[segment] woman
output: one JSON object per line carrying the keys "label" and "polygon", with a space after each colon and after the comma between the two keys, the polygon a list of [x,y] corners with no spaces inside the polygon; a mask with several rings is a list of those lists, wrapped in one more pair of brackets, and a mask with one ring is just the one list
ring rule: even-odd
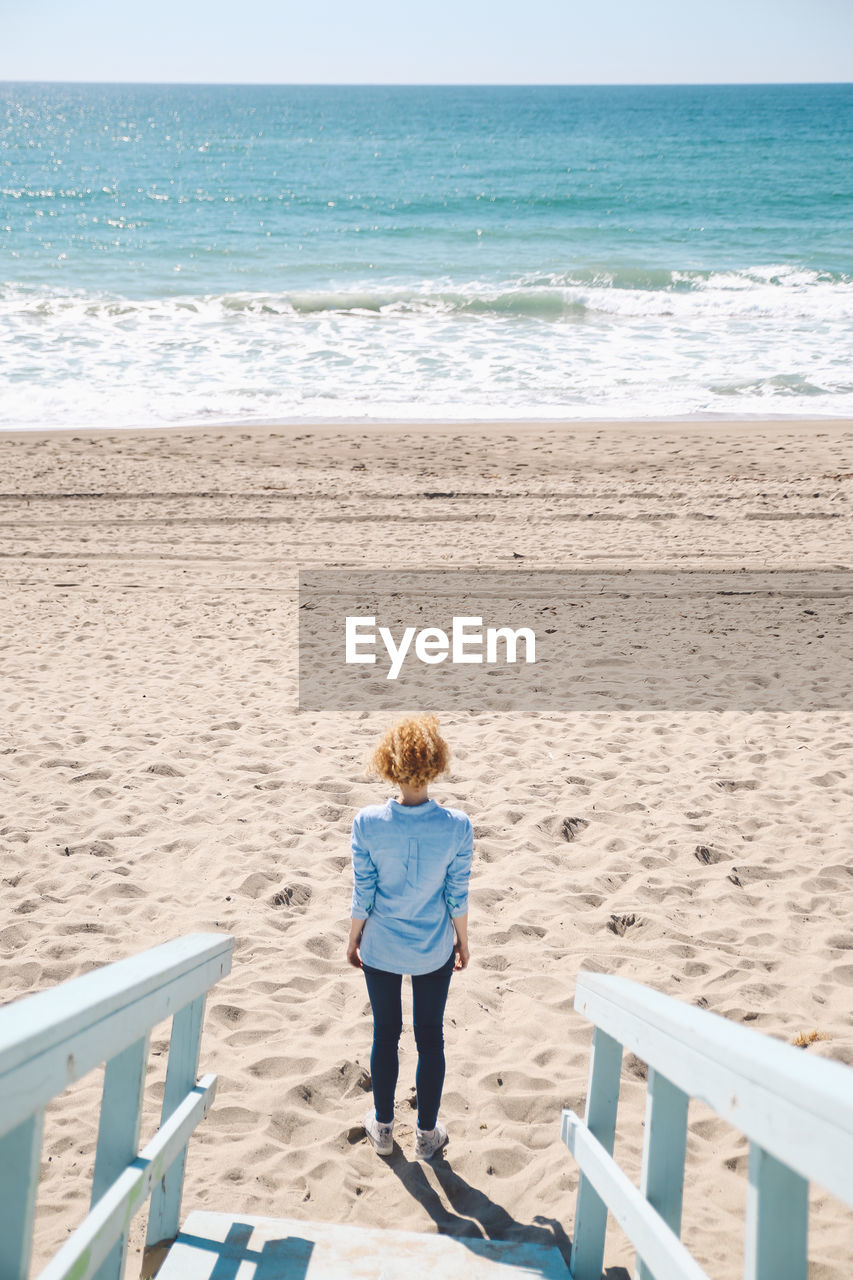
{"label": "woman", "polygon": [[443,1016],[452,973],[468,967],[468,886],[474,837],[470,820],[463,812],[441,806],[428,796],[429,783],[446,769],[450,754],[433,715],[401,720],[388,731],[370,758],[372,770],[399,787],[399,797],[360,810],[353,822],[351,843],[354,883],[347,960],[364,972],[374,1020],[371,1067],[374,1107],[364,1117],[365,1132],[379,1155],[390,1155],[393,1149],[394,1097],[398,1071],[398,1043],[402,1027],[401,990],[403,974],[412,976],[414,1031],[418,1051],[415,1159],[429,1159],[446,1144],[449,1135],[437,1118],[444,1079]]}

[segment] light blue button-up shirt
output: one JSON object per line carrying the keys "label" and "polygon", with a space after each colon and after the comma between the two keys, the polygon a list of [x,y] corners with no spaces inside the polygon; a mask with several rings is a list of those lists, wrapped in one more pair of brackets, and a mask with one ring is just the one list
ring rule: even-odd
{"label": "light blue button-up shirt", "polygon": [[406,806],[391,798],[385,804],[366,806],[354,818],[351,841],[354,884],[351,917],[366,920],[360,944],[361,959],[368,966],[394,973],[418,975],[432,972],[448,961],[454,942],[453,917],[464,915],[468,909],[468,889],[473,847],[473,831],[469,817],[459,810],[443,807],[431,798],[418,806]]}

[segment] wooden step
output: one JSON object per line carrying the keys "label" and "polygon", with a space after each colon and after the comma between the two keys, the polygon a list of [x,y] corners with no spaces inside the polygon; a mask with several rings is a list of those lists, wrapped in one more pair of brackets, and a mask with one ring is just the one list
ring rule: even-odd
{"label": "wooden step", "polygon": [[557,1247],[531,1243],[494,1241],[475,1237],[455,1238],[442,1235],[295,1220],[192,1211],[157,1276],[160,1280],[414,1280],[435,1276],[443,1280],[568,1280],[568,1269]]}

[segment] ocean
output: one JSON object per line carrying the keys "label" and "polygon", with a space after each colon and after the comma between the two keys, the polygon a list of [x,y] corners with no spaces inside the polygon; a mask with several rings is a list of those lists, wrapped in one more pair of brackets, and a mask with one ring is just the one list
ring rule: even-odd
{"label": "ocean", "polygon": [[4,84],[0,86],[0,424],[6,428],[302,420],[453,420],[853,414],[853,86],[579,87],[314,87]]}

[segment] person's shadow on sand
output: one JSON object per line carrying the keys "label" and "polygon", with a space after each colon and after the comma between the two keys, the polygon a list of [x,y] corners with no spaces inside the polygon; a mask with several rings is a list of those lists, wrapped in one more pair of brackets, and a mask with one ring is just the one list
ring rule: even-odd
{"label": "person's shadow on sand", "polygon": [[[453,1168],[443,1155],[434,1157],[430,1165],[451,1207],[447,1208],[427,1177],[422,1162],[408,1160],[395,1148],[395,1153],[387,1162],[408,1192],[429,1213],[440,1233],[462,1240],[468,1238],[519,1242],[557,1248],[568,1266],[572,1242],[559,1221],[536,1214],[532,1224],[521,1223],[483,1192],[467,1183]],[[621,1267],[610,1267],[603,1272],[607,1280],[630,1280],[629,1272]]]}

